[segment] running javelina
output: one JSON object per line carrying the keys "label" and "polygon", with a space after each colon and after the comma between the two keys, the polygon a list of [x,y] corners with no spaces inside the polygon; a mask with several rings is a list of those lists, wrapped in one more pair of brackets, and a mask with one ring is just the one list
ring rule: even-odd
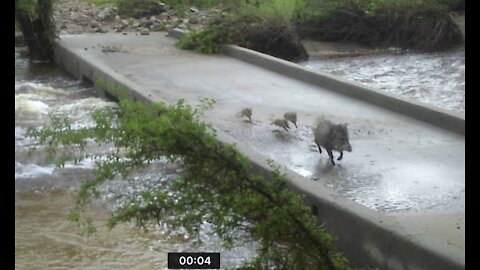
{"label": "running javelina", "polygon": [[293,123],[294,124],[297,129],[298,127],[296,123],[297,121],[297,116],[296,112],[287,112],[284,114],[284,118],[289,121]]}
{"label": "running javelina", "polygon": [[244,117],[248,117],[249,121],[250,122],[251,122],[252,110],[251,108],[245,108],[240,112],[240,116]]}
{"label": "running javelina", "polygon": [[271,124],[271,125],[275,125],[284,129],[288,132],[288,130],[290,127],[288,123],[288,120],[284,119],[275,119]]}
{"label": "running javelina", "polygon": [[343,151],[351,152],[352,148],[349,142],[349,137],[347,128],[347,124],[338,124],[336,125],[329,121],[325,119],[319,119],[316,123],[314,130],[314,140],[318,147],[320,153],[322,152],[321,147],[323,147],[326,149],[331,161],[332,165],[336,165],[333,159],[332,149],[341,153],[337,160],[341,160],[343,157]]}

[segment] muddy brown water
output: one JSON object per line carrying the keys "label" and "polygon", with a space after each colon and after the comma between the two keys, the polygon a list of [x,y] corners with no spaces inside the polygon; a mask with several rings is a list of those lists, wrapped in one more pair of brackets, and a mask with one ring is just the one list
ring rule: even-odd
{"label": "muddy brown water", "polygon": [[94,220],[98,227],[98,231],[95,236],[87,237],[79,235],[75,226],[66,221],[67,214],[75,205],[72,192],[58,189],[41,192],[32,192],[16,193],[15,198],[15,269],[165,269],[167,258],[165,252],[177,250],[173,248],[179,241],[168,240],[165,236],[157,236],[150,233],[144,233],[132,226],[126,225],[121,225],[117,228],[110,231],[105,226],[106,219],[108,212],[105,208],[98,206],[88,209],[88,215]]}

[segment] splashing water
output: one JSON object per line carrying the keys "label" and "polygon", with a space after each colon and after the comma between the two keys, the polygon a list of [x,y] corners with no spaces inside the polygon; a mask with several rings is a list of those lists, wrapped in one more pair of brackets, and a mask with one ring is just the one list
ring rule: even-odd
{"label": "splashing water", "polygon": [[300,64],[311,69],[336,75],[377,89],[456,112],[465,112],[465,51],[454,51],[452,52],[418,54],[414,53],[403,53],[391,55],[366,56],[318,60],[311,60]]}

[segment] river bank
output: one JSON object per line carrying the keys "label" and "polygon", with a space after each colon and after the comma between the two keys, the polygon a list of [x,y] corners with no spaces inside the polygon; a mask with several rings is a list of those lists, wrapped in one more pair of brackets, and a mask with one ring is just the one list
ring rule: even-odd
{"label": "river bank", "polygon": [[[175,28],[191,31],[204,29],[212,20],[221,16],[225,17],[230,15],[230,11],[225,7],[220,5],[213,8],[203,9],[199,9],[194,6],[187,8],[179,9],[167,4],[161,4],[160,9],[145,16],[126,17],[120,16],[118,8],[114,5],[110,4],[105,4],[101,6],[97,6],[89,1],[85,0],[63,0],[55,3],[54,10],[54,18],[60,35],[69,34],[96,33],[121,32],[125,35],[131,34],[138,35],[147,35],[151,32],[158,31],[168,31]],[[310,56],[316,59],[321,58],[327,58],[351,56],[387,54],[392,53],[391,48],[380,46],[376,47],[361,45],[357,43],[349,41],[343,42],[313,40],[307,37],[302,40],[303,45]],[[465,16],[463,11],[452,12],[451,15],[465,38]],[[278,46],[299,46],[294,44],[289,45],[286,43]],[[268,53],[268,47],[263,52]]]}

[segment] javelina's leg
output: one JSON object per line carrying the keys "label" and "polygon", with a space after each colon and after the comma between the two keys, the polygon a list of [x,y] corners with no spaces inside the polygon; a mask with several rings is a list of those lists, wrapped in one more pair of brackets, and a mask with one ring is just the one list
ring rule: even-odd
{"label": "javelina's leg", "polygon": [[334,159],[333,158],[333,154],[331,149],[327,149],[327,152],[330,158],[330,160],[333,166],[334,165],[335,165]]}
{"label": "javelina's leg", "polygon": [[317,145],[318,149],[319,149],[319,153],[322,153],[321,147]]}
{"label": "javelina's leg", "polygon": [[287,133],[288,131],[289,130],[285,127],[282,127],[286,130]]}
{"label": "javelina's leg", "polygon": [[340,155],[337,160],[341,160],[343,157],[343,151],[340,151]]}
{"label": "javelina's leg", "polygon": [[296,128],[298,129],[298,127],[296,123],[297,122],[293,122]]}

